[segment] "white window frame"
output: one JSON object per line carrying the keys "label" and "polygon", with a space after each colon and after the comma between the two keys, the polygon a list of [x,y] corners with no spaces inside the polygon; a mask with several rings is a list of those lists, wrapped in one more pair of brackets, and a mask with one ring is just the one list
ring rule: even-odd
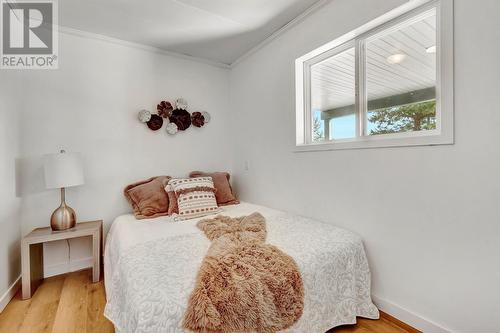
{"label": "white window frame", "polygon": [[[410,146],[454,144],[454,82],[453,75],[454,69],[453,54],[453,0],[413,0],[389,12],[357,29],[338,38],[297,59],[295,64],[296,78],[296,151],[308,151]],[[366,105],[367,97],[365,79],[365,43],[367,39],[408,19],[436,7],[437,30],[436,51],[437,58],[436,65],[436,114],[437,128],[433,130],[377,135],[366,135]],[[356,137],[348,139],[328,140],[317,142],[312,141],[311,85],[310,72],[310,66],[344,51],[355,46],[356,55],[355,71],[356,82],[355,86],[356,110]]]}

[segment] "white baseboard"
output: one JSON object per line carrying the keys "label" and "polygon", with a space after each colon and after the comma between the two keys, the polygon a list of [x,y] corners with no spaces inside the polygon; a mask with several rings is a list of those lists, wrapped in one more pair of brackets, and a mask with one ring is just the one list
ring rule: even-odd
{"label": "white baseboard", "polygon": [[1,297],[0,300],[0,313],[3,312],[3,311],[10,301],[15,295],[21,286],[21,276],[19,276],[14,282]]}
{"label": "white baseboard", "polygon": [[89,258],[84,258],[61,263],[44,267],[44,278],[62,274],[70,272],[75,272],[87,268],[91,268],[93,265],[93,257],[87,257]]}
{"label": "white baseboard", "polygon": [[378,296],[372,295],[372,299],[376,306],[382,311],[425,333],[452,333],[452,331],[444,328],[441,326],[419,315],[401,307],[393,303],[383,299],[379,298]]}

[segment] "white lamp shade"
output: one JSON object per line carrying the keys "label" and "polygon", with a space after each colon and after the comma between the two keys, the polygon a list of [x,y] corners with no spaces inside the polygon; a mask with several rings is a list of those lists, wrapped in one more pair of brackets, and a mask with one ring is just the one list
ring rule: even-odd
{"label": "white lamp shade", "polygon": [[83,166],[81,154],[77,153],[59,153],[53,154],[45,155],[44,162],[44,167],[46,188],[50,189],[67,187],[76,186],[84,184],[84,179]]}

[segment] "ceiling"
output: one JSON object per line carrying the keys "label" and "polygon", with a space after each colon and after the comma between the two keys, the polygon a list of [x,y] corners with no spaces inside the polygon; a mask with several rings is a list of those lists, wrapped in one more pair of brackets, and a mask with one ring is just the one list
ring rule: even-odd
{"label": "ceiling", "polygon": [[145,1],[131,0],[59,0],[59,22],[62,26],[152,46],[174,52],[207,59],[226,64],[230,64],[314,4],[319,0],[149,0]]}
{"label": "ceiling", "polygon": [[[436,16],[435,9],[422,14],[367,40],[366,45],[366,73],[368,101],[409,93],[436,86],[436,54],[427,52],[428,47],[436,46]],[[352,48],[331,57],[311,67],[311,100],[313,110],[326,111],[354,105],[355,101],[355,50]],[[404,59],[398,63],[390,63],[390,57],[394,55],[404,55]]]}

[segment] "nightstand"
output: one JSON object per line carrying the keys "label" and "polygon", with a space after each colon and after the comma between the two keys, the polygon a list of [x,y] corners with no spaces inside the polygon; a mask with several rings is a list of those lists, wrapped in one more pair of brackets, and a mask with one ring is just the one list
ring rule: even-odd
{"label": "nightstand", "polygon": [[98,282],[100,277],[100,265],[102,230],[102,220],[77,223],[74,228],[62,231],[54,231],[49,227],[35,229],[22,239],[21,249],[22,261],[22,299],[29,299],[43,279],[43,243],[60,240],[64,240],[81,237],[92,236],[93,267],[92,265],[92,278],[94,283]]}

